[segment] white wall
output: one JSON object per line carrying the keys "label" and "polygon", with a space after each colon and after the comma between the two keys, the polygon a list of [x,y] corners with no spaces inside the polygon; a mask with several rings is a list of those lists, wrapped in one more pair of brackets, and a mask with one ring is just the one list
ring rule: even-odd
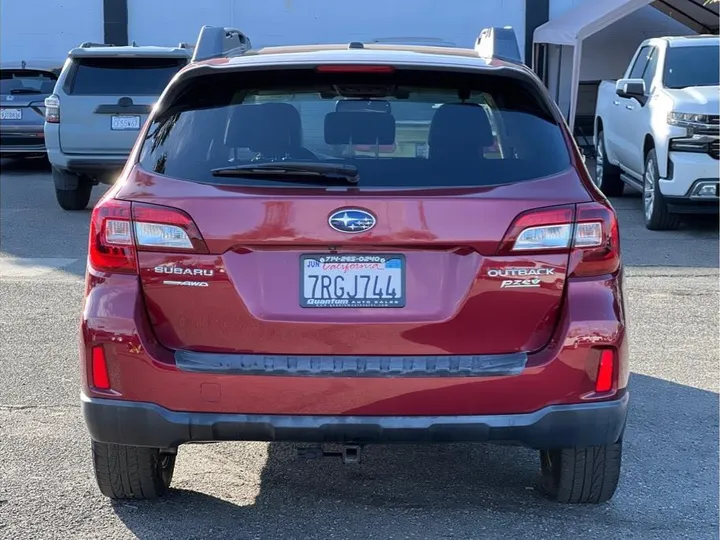
{"label": "white wall", "polygon": [[57,60],[61,66],[70,49],[85,41],[103,42],[103,15],[102,0],[0,0],[0,61],[43,59]]}
{"label": "white wall", "polygon": [[256,0],[129,0],[129,39],[142,44],[174,45],[181,41],[195,42],[200,28],[204,24],[235,26],[248,34],[255,47],[271,45],[320,43],[339,43],[383,37],[433,37],[455,42],[459,46],[472,47],[479,32],[483,27],[511,25],[515,28],[521,52],[524,51],[524,32],[525,0]]}

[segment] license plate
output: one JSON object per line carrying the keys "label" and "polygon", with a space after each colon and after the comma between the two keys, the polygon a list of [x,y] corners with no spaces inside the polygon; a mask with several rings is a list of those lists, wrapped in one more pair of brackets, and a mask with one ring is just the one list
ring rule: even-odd
{"label": "license plate", "polygon": [[140,130],[140,116],[111,116],[111,130]]}
{"label": "license plate", "polygon": [[301,273],[300,278],[300,306],[308,308],[399,308],[405,306],[405,256],[398,254],[303,254],[300,258]]}
{"label": "license plate", "polygon": [[22,109],[1,108],[0,111],[0,120],[22,120]]}

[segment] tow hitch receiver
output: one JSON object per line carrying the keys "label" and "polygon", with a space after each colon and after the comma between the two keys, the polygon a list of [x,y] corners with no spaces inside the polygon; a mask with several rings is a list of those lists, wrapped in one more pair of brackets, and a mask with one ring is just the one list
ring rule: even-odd
{"label": "tow hitch receiver", "polygon": [[300,447],[297,449],[298,457],[306,459],[318,459],[324,457],[340,457],[345,464],[358,464],[361,460],[361,451],[362,447],[359,445],[343,445],[341,451],[324,451],[322,447],[318,445],[319,446],[304,447]]}

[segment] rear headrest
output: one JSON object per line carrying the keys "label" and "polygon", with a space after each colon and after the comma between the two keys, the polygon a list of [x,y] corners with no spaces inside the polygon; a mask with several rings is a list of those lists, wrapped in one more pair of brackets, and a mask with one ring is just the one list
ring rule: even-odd
{"label": "rear headrest", "polygon": [[443,105],[437,109],[433,117],[428,137],[431,154],[433,147],[478,148],[491,146],[494,142],[492,130],[487,114],[479,104],[449,103]]}
{"label": "rear headrest", "polygon": [[289,103],[277,103],[249,104],[240,105],[236,107],[228,124],[225,139],[226,145],[239,148],[248,148],[256,152],[280,151],[302,147],[302,127],[300,115],[296,108]]}
{"label": "rear headrest", "polygon": [[41,83],[41,87],[40,90],[42,94],[52,94],[54,91],[55,86],[56,82],[54,81],[45,81]]}
{"label": "rear headrest", "polygon": [[362,145],[389,145],[394,144],[396,131],[395,118],[392,114],[377,112],[330,112],[325,117],[325,124],[324,135],[326,144],[334,145],[357,144]]}

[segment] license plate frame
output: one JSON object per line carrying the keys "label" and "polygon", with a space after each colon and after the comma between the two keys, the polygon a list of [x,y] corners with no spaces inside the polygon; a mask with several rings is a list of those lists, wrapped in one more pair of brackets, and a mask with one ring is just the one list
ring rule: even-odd
{"label": "license plate frame", "polygon": [[142,124],[140,115],[113,115],[111,118],[111,130],[116,131],[139,131]]}
{"label": "license plate frame", "polygon": [[[299,303],[301,308],[324,308],[328,309],[367,308],[373,309],[392,308],[403,308],[406,304],[406,281],[407,267],[405,255],[394,253],[352,253],[344,254],[322,253],[302,253],[300,259],[298,280],[299,288]],[[368,298],[367,289],[375,287],[375,291],[381,290],[384,294],[387,285],[397,293],[398,284],[389,279],[382,283],[377,282],[377,275],[368,277],[369,283],[364,287],[363,294],[364,298],[316,298],[317,295],[306,295],[306,279],[307,261],[316,261],[318,265],[323,264],[374,264],[381,263],[385,264],[390,261],[399,265],[399,272],[392,272],[392,276],[399,277],[399,295],[394,297],[380,298]],[[359,285],[353,279],[353,285],[357,295]],[[378,269],[368,269],[370,273]],[[323,286],[318,281],[316,285]],[[363,276],[362,281],[366,281]]]}
{"label": "license plate frame", "polygon": [[18,108],[14,108],[2,107],[0,110],[0,120],[22,120],[22,109]]}

